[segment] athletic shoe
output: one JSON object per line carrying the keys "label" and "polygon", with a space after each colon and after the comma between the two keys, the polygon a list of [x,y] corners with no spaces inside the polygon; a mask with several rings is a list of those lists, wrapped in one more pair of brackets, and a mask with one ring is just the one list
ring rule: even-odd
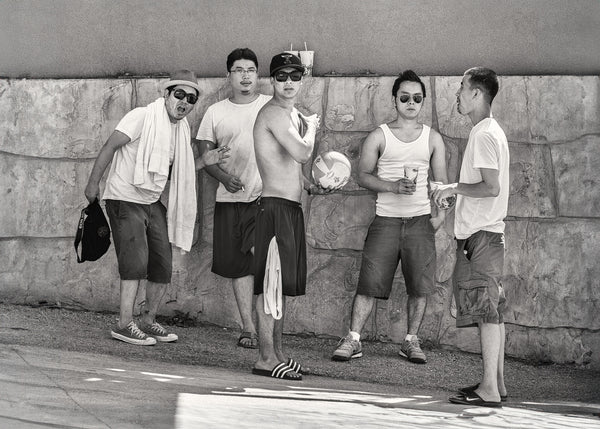
{"label": "athletic shoe", "polygon": [[332,356],[332,360],[337,361],[348,361],[352,359],[362,357],[362,347],[360,341],[352,339],[351,335],[349,334],[340,340],[337,347]]}
{"label": "athletic shoe", "polygon": [[156,339],[148,336],[140,330],[134,321],[132,321],[124,328],[118,328],[111,330],[111,337],[125,342],[131,344],[147,346],[156,344]]}
{"label": "athletic shoe", "polygon": [[420,343],[418,339],[414,339],[410,341],[406,340],[401,344],[399,355],[406,358],[411,362],[425,364],[427,361],[426,357],[420,347]]}
{"label": "athletic shoe", "polygon": [[156,322],[151,325],[142,325],[141,330],[149,336],[153,337],[157,340],[161,342],[173,342],[178,340],[178,336],[173,333],[168,333],[166,329]]}

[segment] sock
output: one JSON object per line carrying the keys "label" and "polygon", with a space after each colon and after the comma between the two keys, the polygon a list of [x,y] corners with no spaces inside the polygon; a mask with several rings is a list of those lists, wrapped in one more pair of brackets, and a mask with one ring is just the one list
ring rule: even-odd
{"label": "sock", "polygon": [[409,341],[416,340],[419,338],[415,335],[409,334],[407,334],[405,338],[405,341]]}
{"label": "sock", "polygon": [[358,341],[360,340],[360,334],[356,332],[352,331],[349,332],[353,340]]}

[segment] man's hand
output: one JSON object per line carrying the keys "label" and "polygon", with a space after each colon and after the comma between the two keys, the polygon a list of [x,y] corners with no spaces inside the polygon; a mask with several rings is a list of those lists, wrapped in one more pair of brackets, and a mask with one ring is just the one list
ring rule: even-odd
{"label": "man's hand", "polygon": [[97,183],[93,184],[89,182],[88,183],[84,192],[86,199],[91,203],[96,199],[98,198],[99,194],[99,186]]}
{"label": "man's hand", "polygon": [[311,125],[313,125],[315,129],[319,129],[318,128],[320,124],[320,118],[317,114],[309,115],[311,116],[306,116],[299,112],[299,115],[304,122],[306,123],[307,127]]}
{"label": "man's hand", "polygon": [[230,146],[221,146],[221,147],[214,149],[206,151],[202,154],[202,158],[204,166],[208,166],[216,164],[222,164],[226,159],[230,157],[229,150],[230,152]]}
{"label": "man's hand", "polygon": [[411,195],[415,192],[416,188],[416,184],[413,181],[406,178],[402,178],[397,181],[393,183],[396,185],[396,188],[391,191],[397,194],[404,194]]}
{"label": "man's hand", "polygon": [[432,217],[430,220],[431,223],[435,231],[437,231],[443,224],[445,220],[445,216],[443,216],[437,215],[439,216]]}
{"label": "man's hand", "polygon": [[323,187],[319,184],[312,184],[311,182],[311,184],[308,190],[307,190],[309,195],[325,195],[333,192],[338,189],[340,188],[338,187],[332,187],[334,186],[327,187]]}
{"label": "man's hand", "polygon": [[231,175],[229,175],[227,179],[223,182],[222,182],[228,192],[233,193],[235,193],[239,191],[244,189],[244,185],[238,177]]}
{"label": "man's hand", "polygon": [[439,184],[437,188],[433,193],[433,200],[435,204],[439,207],[443,206],[442,205],[441,201],[446,198],[447,198],[456,194],[456,188],[457,184],[446,184],[448,185]]}

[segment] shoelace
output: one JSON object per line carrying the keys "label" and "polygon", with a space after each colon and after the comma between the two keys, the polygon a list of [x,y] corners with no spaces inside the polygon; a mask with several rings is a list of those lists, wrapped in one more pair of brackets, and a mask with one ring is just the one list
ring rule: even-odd
{"label": "shoelace", "polygon": [[152,326],[152,327],[162,335],[164,335],[167,333],[166,329],[162,327],[159,323],[155,322],[154,322]]}
{"label": "shoelace", "polygon": [[135,322],[131,321],[127,326],[131,333],[137,337],[142,338],[146,337],[145,336],[145,335],[138,327],[135,323]]}

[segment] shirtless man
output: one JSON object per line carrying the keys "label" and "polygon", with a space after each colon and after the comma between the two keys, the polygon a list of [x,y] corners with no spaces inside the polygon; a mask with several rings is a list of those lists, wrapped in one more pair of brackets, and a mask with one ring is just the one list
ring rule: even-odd
{"label": "shirtless man", "polygon": [[[254,141],[257,164],[263,184],[263,189],[256,218],[255,237],[255,264],[254,293],[257,297],[256,304],[259,335],[259,358],[252,370],[254,374],[294,380],[302,380],[303,367],[291,359],[287,360],[282,350],[282,337],[286,296],[299,296],[305,294],[306,278],[306,252],[303,214],[300,202],[304,183],[302,164],[310,160],[314,145],[316,131],[319,125],[318,115],[304,116],[293,107],[301,86],[304,69],[298,57],[286,52],[273,57],[270,66],[270,74],[274,92],[273,98],[262,108],[257,117],[254,128]],[[280,270],[271,270],[279,264]]]}

